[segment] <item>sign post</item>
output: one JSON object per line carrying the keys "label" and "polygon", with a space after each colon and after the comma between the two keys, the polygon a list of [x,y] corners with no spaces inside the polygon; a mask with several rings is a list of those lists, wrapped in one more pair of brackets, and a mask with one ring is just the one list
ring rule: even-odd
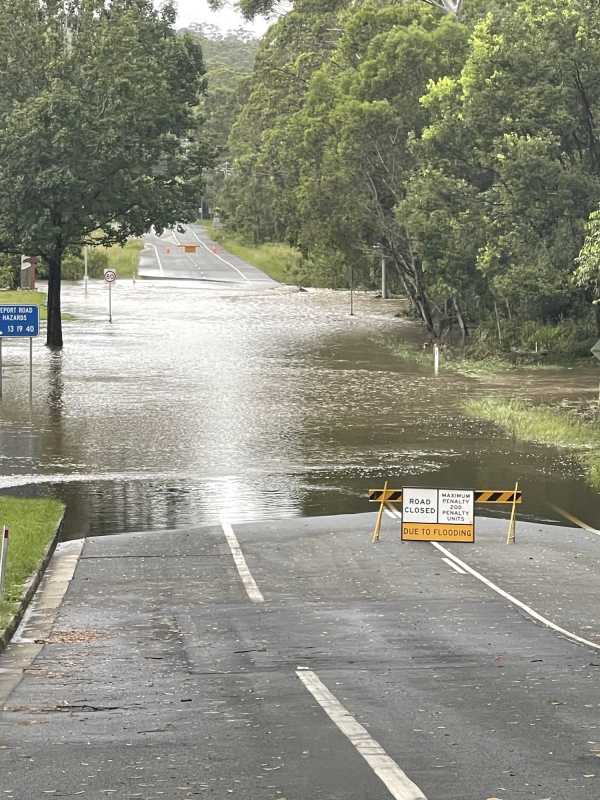
{"label": "sign post", "polygon": [[437,541],[474,542],[474,494],[473,490],[404,488],[403,492],[402,533],[401,537],[403,541]]}
{"label": "sign post", "polygon": [[7,338],[30,338],[29,355],[29,389],[30,401],[33,396],[33,337],[39,336],[39,306],[23,305],[0,305],[0,400],[2,396],[2,339]]}
{"label": "sign post", "polygon": [[104,269],[104,281],[108,284],[109,294],[109,323],[112,323],[112,284],[116,281],[117,275],[116,271],[112,269]]}

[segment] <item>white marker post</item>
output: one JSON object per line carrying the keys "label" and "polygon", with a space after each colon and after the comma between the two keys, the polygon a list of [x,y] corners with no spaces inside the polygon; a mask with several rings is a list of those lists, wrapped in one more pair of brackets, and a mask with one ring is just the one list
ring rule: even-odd
{"label": "white marker post", "polygon": [[9,535],[9,530],[5,525],[3,528],[2,539],[0,543],[0,598],[3,596],[6,570],[6,564],[8,555]]}
{"label": "white marker post", "polygon": [[438,344],[434,344],[434,374],[437,376],[439,373],[440,357],[440,350]]}
{"label": "white marker post", "polygon": [[104,281],[108,284],[109,296],[109,323],[112,323],[112,284],[116,281],[117,275],[116,271],[112,269],[104,269]]}

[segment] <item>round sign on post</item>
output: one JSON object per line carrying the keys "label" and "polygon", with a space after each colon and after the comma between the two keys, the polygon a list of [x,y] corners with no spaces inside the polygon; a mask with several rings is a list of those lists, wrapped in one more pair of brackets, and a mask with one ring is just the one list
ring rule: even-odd
{"label": "round sign on post", "polygon": [[112,283],[116,281],[117,275],[116,271],[112,269],[104,269],[104,281],[108,284],[109,304],[109,323],[112,323]]}

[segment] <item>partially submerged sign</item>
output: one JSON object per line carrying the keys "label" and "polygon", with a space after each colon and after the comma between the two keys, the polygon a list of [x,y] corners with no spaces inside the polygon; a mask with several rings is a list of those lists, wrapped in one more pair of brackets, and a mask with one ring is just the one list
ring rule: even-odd
{"label": "partially submerged sign", "polygon": [[473,490],[447,489],[404,488],[402,508],[402,540],[417,541],[439,541],[474,542],[474,494]]}

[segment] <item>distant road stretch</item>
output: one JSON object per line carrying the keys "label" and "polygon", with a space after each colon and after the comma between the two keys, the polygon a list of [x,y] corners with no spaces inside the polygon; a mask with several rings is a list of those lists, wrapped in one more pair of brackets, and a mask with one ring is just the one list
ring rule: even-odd
{"label": "distant road stretch", "polygon": [[[160,237],[151,232],[144,237],[145,246],[140,258],[139,277],[145,279],[193,280],[220,283],[234,284],[251,288],[277,286],[277,282],[255,267],[226,251],[217,243],[208,238],[199,225],[187,225],[182,233],[175,230],[167,230]],[[195,252],[186,252],[185,245],[192,245],[196,247]]]}

